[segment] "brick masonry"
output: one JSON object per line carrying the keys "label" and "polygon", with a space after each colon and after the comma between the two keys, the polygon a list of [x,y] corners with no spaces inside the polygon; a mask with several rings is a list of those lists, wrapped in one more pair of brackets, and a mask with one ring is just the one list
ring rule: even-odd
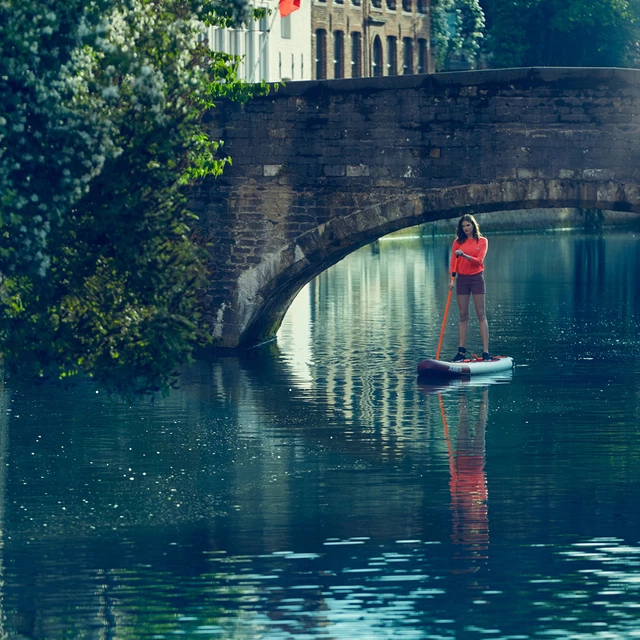
{"label": "brick masonry", "polygon": [[203,181],[192,190],[191,207],[200,216],[201,232],[211,239],[212,282],[205,299],[217,346],[223,349],[248,346],[273,337],[292,299],[308,281],[352,251],[387,233],[417,224],[475,213],[536,209],[576,207],[640,212],[640,74],[639,70],[535,68],[292,83],[244,105],[222,103],[208,116],[212,134],[225,142],[224,150],[234,161],[221,178]]}

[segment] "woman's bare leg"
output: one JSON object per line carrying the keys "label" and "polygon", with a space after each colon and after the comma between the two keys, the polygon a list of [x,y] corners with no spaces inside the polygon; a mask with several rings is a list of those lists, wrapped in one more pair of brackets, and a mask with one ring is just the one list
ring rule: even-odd
{"label": "woman's bare leg", "polygon": [[483,346],[483,351],[489,353],[489,331],[485,308],[485,294],[474,294],[473,296],[475,309],[479,324],[480,333]]}
{"label": "woman's bare leg", "polygon": [[466,342],[468,331],[468,323],[470,299],[470,295],[458,295],[457,300],[460,318],[459,325],[459,346],[464,347],[466,346]]}

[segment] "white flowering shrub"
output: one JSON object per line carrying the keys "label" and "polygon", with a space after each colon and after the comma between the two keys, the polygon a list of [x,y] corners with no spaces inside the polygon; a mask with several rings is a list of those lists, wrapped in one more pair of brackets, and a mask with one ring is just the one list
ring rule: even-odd
{"label": "white flowering shrub", "polygon": [[193,179],[220,174],[227,159],[218,155],[220,143],[209,138],[201,119],[220,97],[243,100],[266,88],[246,85],[236,79],[237,58],[212,52],[197,40],[207,24],[227,25],[247,18],[246,4],[185,0],[0,0],[0,347],[6,367],[15,375],[64,377],[83,372],[118,390],[168,388],[176,369],[208,335],[202,324],[198,296],[206,281],[206,254],[192,231],[193,216],[186,210],[186,190]]}
{"label": "white flowering shrub", "polygon": [[[81,47],[81,25],[86,33],[91,17],[91,6],[83,9],[82,2],[70,2],[66,10],[43,9],[43,3],[34,0],[28,1],[0,0],[0,184],[2,235],[0,250],[3,273],[9,274],[28,263],[43,276],[50,261],[45,247],[51,224],[59,224],[67,209],[83,195],[91,179],[101,170],[105,158],[113,152],[113,141],[108,119],[98,115],[89,103],[87,79],[94,61]],[[75,9],[80,15],[75,31],[65,21],[66,13]]]}

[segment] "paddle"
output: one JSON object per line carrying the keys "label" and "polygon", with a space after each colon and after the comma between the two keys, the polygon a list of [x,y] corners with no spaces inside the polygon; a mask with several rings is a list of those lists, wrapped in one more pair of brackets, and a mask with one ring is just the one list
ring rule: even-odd
{"label": "paddle", "polygon": [[435,359],[439,360],[443,339],[450,305],[455,277],[457,270],[457,266],[459,258],[457,258],[454,267],[455,269],[451,276],[449,291],[445,308],[444,316],[441,329],[437,351]]}
{"label": "paddle", "polygon": [[449,460],[449,465],[452,478],[456,476],[456,471],[455,466],[453,462],[454,458],[453,451],[451,443],[444,405],[442,398],[442,394],[440,392],[437,394],[439,403],[443,425]]}

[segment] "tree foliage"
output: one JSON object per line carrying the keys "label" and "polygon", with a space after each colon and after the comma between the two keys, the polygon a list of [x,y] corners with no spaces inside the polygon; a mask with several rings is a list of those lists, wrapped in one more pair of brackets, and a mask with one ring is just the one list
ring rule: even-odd
{"label": "tree foliage", "polygon": [[62,378],[82,372],[117,390],[168,388],[177,366],[189,359],[195,346],[206,339],[207,331],[199,311],[198,294],[205,280],[205,250],[193,231],[193,217],[186,208],[186,190],[191,180],[220,173],[228,159],[220,155],[220,143],[207,135],[201,117],[221,97],[244,100],[265,88],[237,81],[237,58],[209,50],[200,37],[208,23],[226,26],[248,18],[246,4],[177,0],[0,0],[0,325],[0,346],[6,368],[15,376]]}
{"label": "tree foliage", "polygon": [[536,66],[633,66],[638,64],[638,44],[640,40],[640,0],[483,0],[490,25],[489,36],[492,66],[501,67]]}
{"label": "tree foliage", "polygon": [[436,71],[446,70],[455,62],[468,68],[476,68],[483,43],[485,22],[484,14],[478,0],[433,0],[431,6],[431,17],[432,39],[436,53],[435,57]]}

